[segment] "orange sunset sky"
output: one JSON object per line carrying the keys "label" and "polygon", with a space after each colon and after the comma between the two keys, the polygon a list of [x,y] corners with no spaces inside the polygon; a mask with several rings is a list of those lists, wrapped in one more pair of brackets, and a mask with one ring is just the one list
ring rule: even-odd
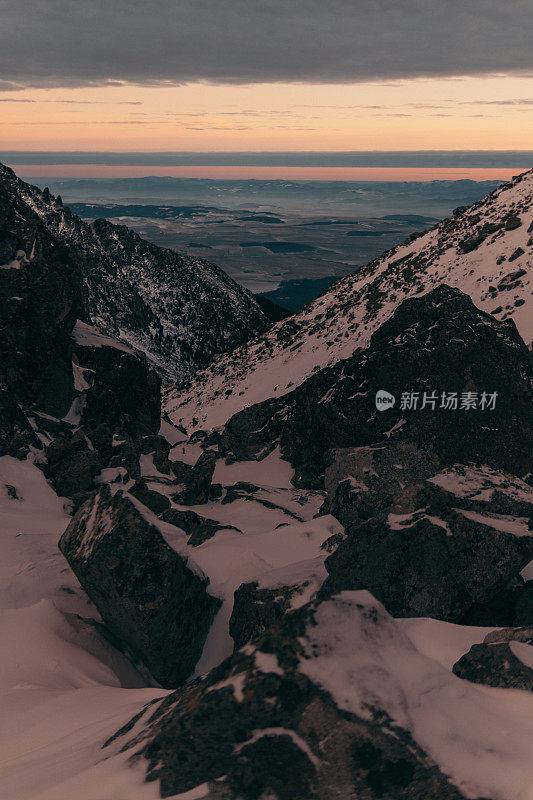
{"label": "orange sunset sky", "polygon": [[461,78],[419,79],[341,84],[274,83],[227,85],[193,82],[177,86],[155,87],[126,84],[118,86],[36,89],[0,93],[0,150],[100,150],[104,151],[215,150],[303,150],[530,149],[533,141],[533,78],[512,76],[466,77]]}

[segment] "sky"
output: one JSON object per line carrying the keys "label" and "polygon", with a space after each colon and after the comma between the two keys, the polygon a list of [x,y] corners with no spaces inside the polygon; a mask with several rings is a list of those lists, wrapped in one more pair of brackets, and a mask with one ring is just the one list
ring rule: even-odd
{"label": "sky", "polygon": [[0,29],[0,150],[204,151],[401,150],[527,150],[533,146],[533,61],[531,0],[328,0],[245,0],[112,0],[84,0],[2,0],[2,25]]}

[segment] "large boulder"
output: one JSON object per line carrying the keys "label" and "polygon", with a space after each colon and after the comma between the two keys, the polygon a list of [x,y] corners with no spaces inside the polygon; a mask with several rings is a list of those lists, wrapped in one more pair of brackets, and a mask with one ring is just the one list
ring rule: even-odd
{"label": "large boulder", "polygon": [[408,442],[392,442],[387,440],[376,445],[354,448],[343,448],[333,451],[331,461],[325,472],[325,488],[328,495],[327,509],[344,524],[368,520],[384,510],[399,513],[415,510],[416,496],[425,483],[426,479],[432,476],[438,468],[438,459],[430,448],[423,450],[415,444]]}
{"label": "large boulder", "polygon": [[[455,784],[459,783],[478,796],[476,780],[460,774],[462,766],[442,770],[421,746],[424,726],[416,721],[434,717],[435,724],[423,722],[435,732],[434,752],[442,752],[438,739],[448,735],[437,721],[453,702],[472,708],[471,700],[462,683],[442,667],[420,655],[388,615],[367,593],[346,593],[318,606],[307,606],[285,617],[254,644],[243,648],[200,679],[144,709],[106,744],[121,745],[137,765],[144,760],[147,780],[159,780],[162,798],[200,791],[208,800],[316,800],[328,798],[364,798],[368,800],[424,799],[455,800],[465,797]],[[459,752],[468,745],[469,729],[457,730],[450,757],[462,764]],[[488,742],[478,741],[475,745],[486,753]],[[398,659],[405,667],[396,671]]]}
{"label": "large boulder", "polygon": [[[392,315],[372,336],[369,347],[334,365],[320,370],[290,393],[241,410],[226,423],[219,450],[240,460],[261,459],[280,444],[282,455],[296,468],[295,483],[306,487],[322,486],[324,473],[331,459],[330,449],[371,445],[392,436],[396,440],[415,443],[422,451],[430,450],[443,465],[474,457],[482,462],[520,474],[530,471],[533,446],[533,416],[531,412],[532,360],[512,321],[498,321],[475,307],[468,296],[443,284],[422,296],[405,300]],[[376,409],[376,394],[384,389],[397,400],[382,411]],[[458,409],[446,406],[448,396],[455,391]],[[489,394],[497,394],[495,409],[487,407]]]}
{"label": "large boulder", "polygon": [[204,504],[209,500],[212,483],[212,479],[216,464],[216,453],[211,450],[205,450],[199,457],[195,465],[188,473],[186,480],[186,487],[172,497],[177,504],[190,505]]}
{"label": "large boulder", "polygon": [[112,494],[106,485],[81,507],[60,540],[59,546],[83,587],[98,609],[104,621],[111,631],[150,672],[156,681],[168,688],[177,687],[191,674],[199,658],[212,620],[221,602],[207,593],[208,580],[189,567],[186,561],[167,545],[159,530],[146,520],[131,501],[120,491]]}
{"label": "large boulder", "polygon": [[159,377],[149,366],[145,356],[126,345],[102,334],[95,328],[78,321],[73,331],[77,368],[82,370],[88,379],[81,419],[84,426],[90,429],[105,422],[112,430],[122,429],[135,439],[159,433],[161,413],[161,385]]}
{"label": "large boulder", "polygon": [[368,588],[395,617],[426,616],[460,623],[474,605],[491,599],[533,559],[533,535],[515,535],[493,527],[493,519],[474,516],[446,504],[443,498],[432,506],[421,491],[417,511],[403,514],[380,514],[366,522],[350,524],[346,527],[346,538],[325,562],[329,576],[322,589],[325,596],[342,590]]}
{"label": "large boulder", "polygon": [[82,430],[78,429],[73,434],[58,436],[46,447],[45,452],[47,460],[44,470],[58,495],[75,499],[80,497],[85,500],[87,495],[93,488],[93,480],[100,471],[102,466],[100,458],[88,441]]}

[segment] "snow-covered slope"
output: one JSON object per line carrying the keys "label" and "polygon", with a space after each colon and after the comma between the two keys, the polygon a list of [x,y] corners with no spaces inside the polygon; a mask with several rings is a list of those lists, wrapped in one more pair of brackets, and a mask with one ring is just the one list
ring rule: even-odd
{"label": "snow-covered slope", "polygon": [[97,220],[91,225],[83,221],[62,204],[61,200],[19,180],[11,170],[0,164],[0,184],[18,200],[22,200],[39,215],[49,232],[67,247],[74,264],[82,274],[85,286],[87,308],[94,324],[105,332],[126,342],[144,352],[160,372],[174,378],[183,376],[191,370],[206,366],[216,354],[230,351],[264,329],[268,321],[250,292],[236,283],[217,266],[202,259],[190,258],[147,242],[125,226],[114,225],[105,220]]}
{"label": "snow-covered slope", "polygon": [[217,427],[242,408],[288,392],[315,371],[350,356],[356,348],[367,347],[371,335],[392,313],[405,298],[423,294],[442,283],[458,288],[471,296],[476,306],[500,319],[513,318],[526,345],[533,340],[533,310],[531,276],[533,264],[533,170],[515,178],[469,208],[456,210],[453,215],[416,239],[407,241],[336,284],[298,314],[278,324],[254,341],[221,358],[168,391],[166,409],[172,421],[189,429],[211,429]]}

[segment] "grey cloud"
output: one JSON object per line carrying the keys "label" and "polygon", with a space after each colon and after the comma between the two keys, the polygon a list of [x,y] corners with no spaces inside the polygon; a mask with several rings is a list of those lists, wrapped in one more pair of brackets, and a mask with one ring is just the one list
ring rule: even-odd
{"label": "grey cloud", "polygon": [[197,80],[237,84],[275,81],[342,82],[476,74],[530,74],[533,68],[530,25],[531,0],[329,0],[252,0],[112,0],[2,0],[2,25],[0,29],[0,89],[5,91],[27,86],[120,85],[121,81],[152,85],[175,85]]}

